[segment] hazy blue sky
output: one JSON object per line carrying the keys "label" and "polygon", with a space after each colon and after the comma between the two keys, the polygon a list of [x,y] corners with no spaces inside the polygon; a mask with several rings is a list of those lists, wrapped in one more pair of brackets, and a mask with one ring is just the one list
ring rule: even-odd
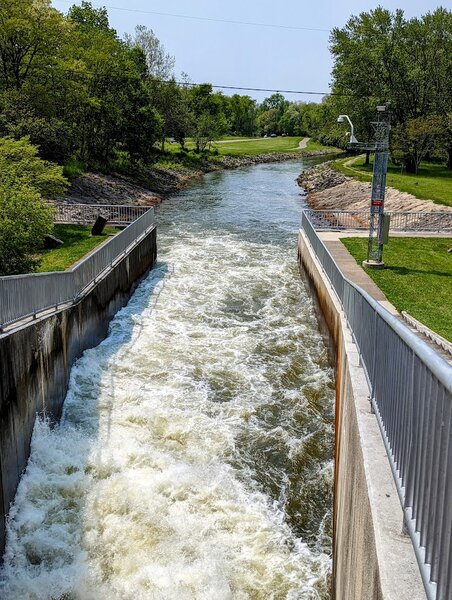
{"label": "hazy blue sky", "polygon": [[[349,17],[374,8],[379,4],[392,11],[401,7],[407,16],[419,16],[433,10],[440,5],[451,9],[450,0],[437,3],[430,0],[383,0],[379,3],[363,0],[231,0],[225,2],[210,0],[109,0],[103,2],[93,1],[93,6],[107,6],[111,24],[121,36],[126,32],[132,33],[136,24],[143,24],[151,28],[164,45],[167,51],[176,57],[176,75],[186,71],[194,82],[209,82],[220,85],[301,90],[328,91],[332,64],[328,49],[329,29],[343,26]],[[193,20],[131,11],[153,11],[218,19],[245,21],[319,29],[327,31],[305,31]],[[53,0],[53,5],[65,13],[72,3]],[[321,97],[288,95],[288,99],[317,100]],[[268,94],[250,93],[251,96],[261,100]],[[113,9],[113,7],[124,8],[131,12]]]}

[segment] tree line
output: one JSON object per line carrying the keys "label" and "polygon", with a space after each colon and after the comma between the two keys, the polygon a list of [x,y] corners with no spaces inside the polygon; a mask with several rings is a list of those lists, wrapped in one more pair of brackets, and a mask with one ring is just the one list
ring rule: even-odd
{"label": "tree line", "polygon": [[0,6],[0,135],[19,139],[26,136],[37,146],[41,157],[64,164],[73,157],[89,166],[106,166],[121,151],[133,163],[151,160],[170,137],[184,150],[187,137],[193,138],[196,152],[203,152],[211,141],[225,134],[247,136],[271,134],[308,135],[326,144],[345,147],[344,130],[336,124],[337,114],[348,113],[355,124],[357,136],[364,141],[372,141],[376,104],[386,104],[392,120],[391,152],[393,161],[402,163],[408,171],[415,171],[423,158],[431,156],[445,161],[452,169],[452,12],[441,8],[420,18],[406,19],[401,9],[393,13],[381,8],[350,18],[346,25],[331,32],[330,49],[333,57],[332,92],[319,103],[290,102],[282,94],[274,94],[259,104],[246,94],[227,96],[213,90],[211,84],[191,85],[188,76],[184,75],[182,85],[174,79],[174,61],[150,28],[140,25],[122,40],[110,25],[106,8],[94,8],[87,0],[71,7],[65,16],[52,7],[49,0],[3,0]]}
{"label": "tree line", "polygon": [[380,7],[372,11],[351,17],[344,28],[334,28],[330,36],[330,49],[334,62],[332,74],[332,95],[325,99],[320,108],[321,116],[314,128],[318,138],[325,142],[339,144],[343,133],[340,127],[331,126],[336,115],[345,113],[349,115],[354,123],[359,139],[366,142],[373,140],[374,132],[370,122],[375,120],[375,106],[385,105],[390,116],[392,128],[391,137],[391,156],[393,163],[402,165],[409,172],[416,172],[422,159],[430,157],[444,162],[452,169],[452,12],[441,7],[419,18],[406,19],[402,10],[392,13]]}
{"label": "tree line", "polygon": [[[71,7],[65,16],[52,7],[49,0],[3,0],[0,6],[0,136],[10,136],[17,139],[27,136],[43,158],[64,164],[73,156],[88,165],[107,166],[117,152],[125,152],[132,163],[151,159],[159,147],[163,151],[167,138],[173,138],[184,150],[186,137],[194,138],[197,153],[203,151],[212,140],[225,134],[249,136],[264,133],[278,132],[281,128],[272,117],[288,104],[281,96],[260,107],[250,96],[236,94],[230,97],[214,91],[209,83],[192,86],[187,75],[182,85],[176,82],[174,76],[174,59],[168,54],[151,29],[138,25],[134,33],[121,39],[110,25],[106,8],[93,8],[91,3],[84,1]],[[294,128],[288,120],[288,126],[293,133]]]}

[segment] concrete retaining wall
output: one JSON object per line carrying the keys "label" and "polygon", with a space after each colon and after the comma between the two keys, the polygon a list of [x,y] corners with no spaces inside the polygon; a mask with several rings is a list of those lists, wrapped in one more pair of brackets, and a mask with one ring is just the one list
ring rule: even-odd
{"label": "concrete retaining wall", "polygon": [[72,365],[83,351],[100,343],[106,336],[110,320],[118,310],[126,304],[138,282],[154,263],[156,259],[156,229],[154,228],[86,295],[76,305],[0,336],[0,510],[3,517],[0,522],[0,553],[4,549],[5,535],[4,520],[15,494],[19,480],[28,460],[32,432],[36,414],[44,414],[54,421],[59,418],[66,393]]}
{"label": "concrete retaining wall", "polygon": [[334,502],[333,525],[333,571],[332,596],[337,600],[404,600],[425,599],[425,593],[410,538],[402,533],[403,514],[388,459],[375,416],[371,412],[367,382],[359,360],[359,356],[338,300],[318,261],[306,237],[300,231],[298,247],[299,260],[316,294],[319,307],[331,334],[336,352],[336,405]]}

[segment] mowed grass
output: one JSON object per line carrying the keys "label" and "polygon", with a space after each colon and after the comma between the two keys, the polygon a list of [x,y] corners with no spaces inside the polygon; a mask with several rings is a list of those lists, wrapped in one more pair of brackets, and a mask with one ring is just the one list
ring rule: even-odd
{"label": "mowed grass", "polygon": [[253,155],[279,152],[283,153],[287,152],[295,155],[309,152],[318,151],[339,152],[338,148],[327,147],[311,140],[308,141],[307,145],[304,149],[299,148],[299,144],[303,137],[278,137],[274,138],[258,138],[251,140],[233,142],[229,141],[226,143],[213,143],[213,147],[217,149],[221,155],[240,156]]}
{"label": "mowed grass", "polygon": [[[324,146],[320,143],[309,140],[305,149],[300,149],[299,144],[304,136],[291,136],[285,137],[279,136],[274,138],[269,137],[267,138],[260,137],[252,138],[236,138],[230,137],[212,142],[207,148],[216,152],[220,155],[239,156],[246,156],[270,153],[294,153],[294,155],[316,151],[325,151],[333,153],[342,152],[338,149],[333,147]],[[166,148],[170,153],[178,154],[180,150],[178,144],[171,144],[167,143]],[[186,147],[188,150],[192,150],[196,147],[192,140],[187,140]]]}
{"label": "mowed grass", "polygon": [[[423,162],[420,166],[418,174],[410,174],[405,172],[401,173],[401,167],[390,163],[388,166],[387,185],[402,191],[407,192],[420,199],[431,200],[437,204],[452,206],[452,170],[448,169],[443,165]],[[337,170],[360,181],[368,182],[372,180],[373,158],[371,156],[371,164],[366,166],[364,163],[364,156],[359,156],[355,160],[345,159],[341,159],[334,162],[333,165]]]}
{"label": "mowed grass", "polygon": [[301,137],[287,137],[263,138],[259,137],[248,141],[228,141],[228,143],[213,143],[212,147],[217,149],[221,155],[240,156],[261,154],[279,152],[290,152],[297,151],[299,143],[303,138]]}
{"label": "mowed grass", "polygon": [[63,271],[71,266],[99,245],[104,242],[112,235],[116,234],[119,230],[113,227],[106,227],[101,236],[91,236],[91,226],[72,225],[65,225],[59,224],[54,226],[53,235],[64,242],[63,246],[50,250],[44,250],[39,253],[41,260],[38,272]]}
{"label": "mowed grass", "polygon": [[[387,268],[380,270],[365,270],[399,312],[405,311],[436,332],[452,342],[452,253],[448,253],[448,249],[452,247],[452,238],[423,238],[393,237],[384,248],[383,259]],[[360,265],[367,255],[367,238],[341,238],[342,242]]]}

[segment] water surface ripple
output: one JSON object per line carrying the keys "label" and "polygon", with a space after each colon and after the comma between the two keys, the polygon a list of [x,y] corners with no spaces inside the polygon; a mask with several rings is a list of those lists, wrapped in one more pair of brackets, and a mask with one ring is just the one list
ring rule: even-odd
{"label": "water surface ripple", "polygon": [[296,257],[296,233],[303,201],[294,182],[301,164],[285,163],[209,175],[165,203],[158,212],[159,263],[112,322],[108,337],[97,347],[86,351],[73,369],[61,423],[52,429],[43,421],[36,422],[30,459],[10,514],[0,596],[7,599],[154,600],[290,600],[327,598],[329,573],[333,387],[333,377],[310,297],[298,275]]}

